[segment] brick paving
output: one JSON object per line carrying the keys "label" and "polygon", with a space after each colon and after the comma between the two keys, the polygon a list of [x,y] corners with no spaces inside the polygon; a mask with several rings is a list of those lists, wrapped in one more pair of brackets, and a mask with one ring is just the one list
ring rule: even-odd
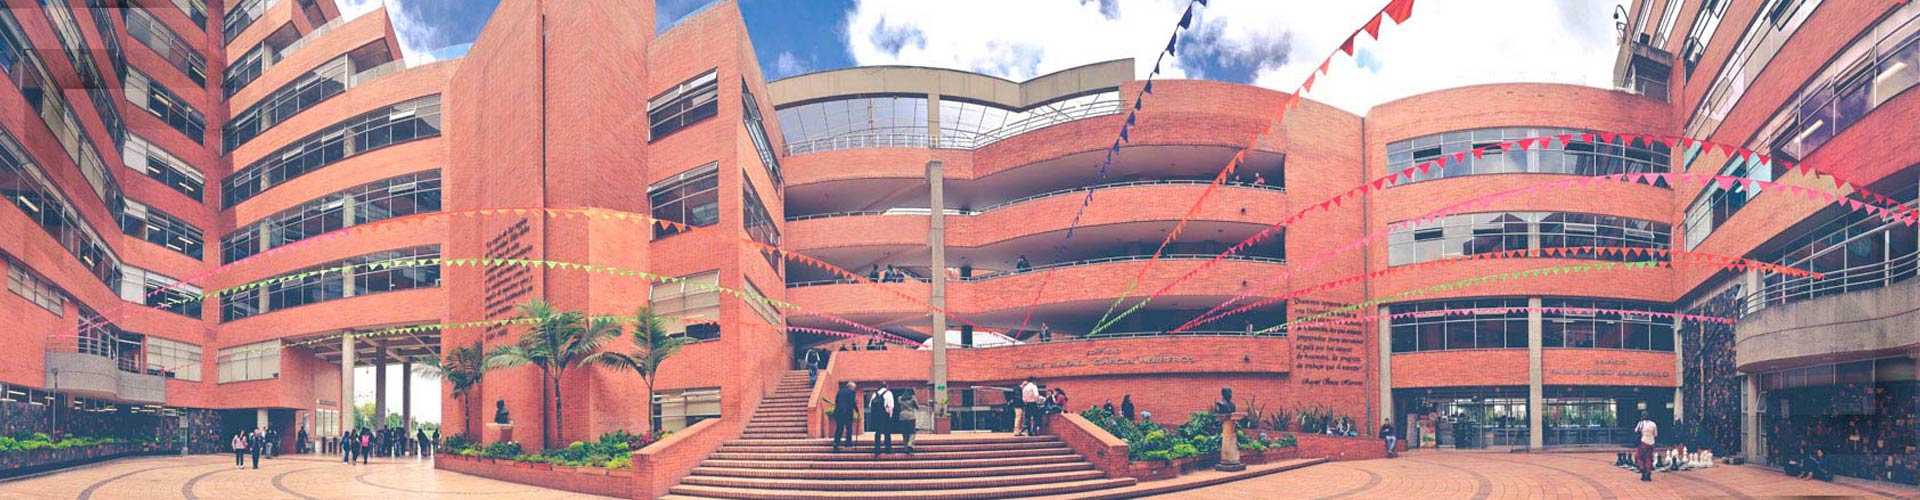
{"label": "brick paving", "polygon": [[[1314,499],[1672,499],[1717,498],[1753,499],[1801,496],[1868,498],[1920,498],[1920,490],[1847,480],[1837,483],[1795,480],[1759,467],[1722,466],[1700,471],[1657,474],[1653,483],[1641,483],[1634,474],[1611,466],[1611,453],[1514,454],[1485,452],[1414,452],[1392,460],[1332,462],[1250,479],[1153,497],[1161,499],[1212,499],[1285,498]],[[0,484],[0,499],[92,500],[147,499],[225,500],[229,499],[318,500],[380,498],[505,500],[583,500],[608,498],[551,490],[433,469],[428,462],[411,459],[379,460],[368,466],[350,466],[317,456],[291,456],[262,461],[261,470],[234,470],[228,456],[198,455],[126,459]]]}
{"label": "brick paving", "polygon": [[1920,498],[1920,490],[1847,480],[1835,483],[1791,479],[1773,470],[1746,466],[1719,466],[1706,470],[1656,474],[1652,483],[1638,481],[1638,475],[1612,466],[1612,453],[1556,453],[1522,454],[1488,452],[1412,452],[1397,459],[1332,462],[1283,473],[1154,497],[1158,499],[1237,500],[1252,498],[1347,499],[1388,498],[1430,500],[1457,499],[1661,499],[1729,498],[1740,499],[1817,496],[1859,498]]}

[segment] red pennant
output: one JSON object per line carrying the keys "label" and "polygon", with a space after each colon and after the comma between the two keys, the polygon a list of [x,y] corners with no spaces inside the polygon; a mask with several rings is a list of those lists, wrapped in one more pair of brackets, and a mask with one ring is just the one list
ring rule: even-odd
{"label": "red pennant", "polygon": [[1321,74],[1325,74],[1328,72],[1328,68],[1331,58],[1323,60],[1323,63],[1318,67],[1317,71]]}
{"label": "red pennant", "polygon": [[1350,56],[1353,55],[1354,36],[1350,36],[1340,45],[1340,50]]}
{"label": "red pennant", "polygon": [[1371,37],[1378,40],[1378,33],[1382,22],[1383,16],[1380,14],[1376,14],[1362,29]]}
{"label": "red pennant", "polygon": [[1613,143],[1615,139],[1615,134],[1611,133],[1600,133],[1599,136],[1602,141],[1606,143]]}
{"label": "red pennant", "polygon": [[1397,24],[1401,24],[1411,17],[1414,0],[1393,0],[1381,11],[1388,16]]}
{"label": "red pennant", "polygon": [[1562,134],[1557,137],[1563,147],[1572,143],[1572,141],[1575,136],[1574,134]]}
{"label": "red pennant", "polygon": [[1730,157],[1734,155],[1735,151],[1735,147],[1729,145],[1723,144],[1718,144],[1717,147],[1721,150],[1722,154]]}
{"label": "red pennant", "polygon": [[1428,162],[1423,162],[1417,165],[1418,170],[1422,174],[1427,174],[1430,170],[1434,163],[1430,161]]}
{"label": "red pennant", "polygon": [[1668,136],[1660,137],[1660,142],[1664,143],[1670,150],[1675,147],[1676,142],[1675,138]]}
{"label": "red pennant", "polygon": [[1475,159],[1479,159],[1483,158],[1484,148],[1476,148],[1471,151],[1472,155]]}
{"label": "red pennant", "polygon": [[1590,143],[1594,141],[1593,140],[1594,134],[1590,133],[1582,133],[1578,135],[1582,142],[1586,142]]}
{"label": "red pennant", "polygon": [[1516,142],[1518,149],[1522,150],[1526,150],[1531,147],[1535,140],[1534,138],[1525,138],[1527,139],[1522,139]]}
{"label": "red pennant", "polygon": [[1310,74],[1301,87],[1302,93],[1311,91],[1311,87],[1314,82],[1315,75]]}

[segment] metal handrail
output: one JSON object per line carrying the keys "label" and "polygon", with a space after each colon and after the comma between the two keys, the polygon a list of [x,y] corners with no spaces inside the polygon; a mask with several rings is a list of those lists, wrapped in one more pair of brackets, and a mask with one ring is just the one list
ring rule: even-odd
{"label": "metal handrail", "polygon": [[1213,337],[1262,338],[1287,338],[1285,332],[1249,336],[1246,331],[1208,330],[1204,331],[1184,331],[1173,333],[1165,331],[1104,332],[1092,337],[1070,337],[1062,336],[1050,342],[1024,341],[1019,343],[964,347],[949,342],[950,347],[970,349],[993,349],[1073,343],[1079,342],[1084,343],[1107,340],[1133,339],[1167,337]]}
{"label": "metal handrail", "polygon": [[299,49],[304,47],[313,41],[336,29],[340,26],[357,19],[361,15],[342,16],[316,27],[294,42],[274,52],[277,58],[274,63],[284,60]]}
{"label": "metal handrail", "polygon": [[1736,299],[1743,307],[1743,315],[1756,313],[1766,308],[1818,297],[1881,288],[1914,277],[1920,269],[1920,251],[1887,259],[1882,262],[1824,272],[1824,278],[1804,277],[1788,277],[1781,281],[1770,284]]}
{"label": "metal handrail", "polygon": [[844,149],[898,147],[931,148],[970,150],[977,149],[1023,133],[1054,125],[1092,118],[1119,114],[1125,107],[1120,100],[1091,102],[1087,104],[1037,115],[991,130],[974,133],[969,137],[948,134],[936,138],[934,134],[862,133],[819,138],[787,144],[789,156]]}
{"label": "metal handrail", "polygon": [[[1033,272],[1053,269],[1120,262],[1144,261],[1153,259],[1153,255],[1129,255],[1061,262],[1032,267],[1025,270],[1012,270],[986,274],[965,278],[959,278],[955,281],[981,281]],[[1239,255],[1228,255],[1223,260],[1228,260],[1285,264],[1285,258]],[[1161,260],[1211,260],[1220,256],[1216,254],[1167,254],[1157,257]]]}
{"label": "metal handrail", "polygon": [[[955,278],[951,281],[965,282],[982,281],[1031,272],[1053,269],[1119,262],[1143,261],[1152,259],[1152,255],[1132,255],[1070,261],[1038,266],[1022,271],[1006,271],[962,278]],[[844,279],[815,280],[786,283],[788,288],[859,283],[860,281]],[[1169,254],[1159,256],[1159,260],[1209,260],[1220,257],[1216,254]],[[1276,263],[1285,264],[1285,258],[1236,255],[1229,255],[1223,260]],[[930,282],[930,278],[908,275],[907,280],[918,282]]]}
{"label": "metal handrail", "polygon": [[[947,215],[967,216],[978,215],[998,209],[1041,199],[1095,190],[1148,185],[1211,185],[1211,180],[1169,180],[1127,181],[1060,189],[994,204],[978,210],[956,209],[945,209]],[[927,208],[894,208],[896,209],[846,211],[788,217],[785,221],[790,222],[835,217],[877,215],[929,215],[931,210]],[[1278,192],[1285,192],[1285,187],[1266,184],[1257,184],[1242,182],[1227,182],[1222,185],[1253,189],[1260,189]]]}

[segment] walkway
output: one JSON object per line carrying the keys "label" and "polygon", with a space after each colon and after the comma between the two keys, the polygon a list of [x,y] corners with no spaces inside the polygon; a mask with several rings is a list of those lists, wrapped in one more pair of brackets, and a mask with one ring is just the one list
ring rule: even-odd
{"label": "walkway", "polygon": [[1282,491],[1287,498],[1314,499],[1360,499],[1383,498],[1432,500],[1455,499],[1672,499],[1713,498],[1753,499],[1786,496],[1843,496],[1853,498],[1920,498],[1920,489],[1898,489],[1855,481],[1832,483],[1798,480],[1762,468],[1742,466],[1718,466],[1706,470],[1656,474],[1652,483],[1638,481],[1638,475],[1612,466],[1613,453],[1554,453],[1520,454],[1493,452],[1413,452],[1396,459],[1326,463],[1293,471],[1152,498],[1241,500],[1251,498],[1269,498]]}
{"label": "walkway", "polygon": [[386,498],[493,500],[527,499],[550,500],[604,500],[608,497],[563,492],[432,469],[431,462],[410,458],[373,460],[369,465],[346,466],[337,455],[330,459],[315,455],[289,456],[261,460],[261,469],[234,470],[231,455],[197,455],[185,456],[129,458],[0,484],[0,499],[91,500],[236,500],[315,500]]}

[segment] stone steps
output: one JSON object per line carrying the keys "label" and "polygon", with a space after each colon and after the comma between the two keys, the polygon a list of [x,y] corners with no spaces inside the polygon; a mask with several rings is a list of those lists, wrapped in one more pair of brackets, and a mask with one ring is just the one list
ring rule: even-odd
{"label": "stone steps", "polygon": [[754,478],[693,475],[683,480],[682,484],[714,487],[766,489],[786,491],[916,491],[997,488],[1077,481],[1102,478],[1102,473],[1094,470],[974,477],[919,478],[897,479],[832,479],[818,478],[796,479]]}
{"label": "stone steps", "polygon": [[1131,478],[1121,479],[1093,479],[1017,486],[938,490],[898,491],[772,490],[684,485],[670,488],[672,494],[662,498],[681,500],[700,498],[815,500],[844,500],[851,499],[896,500],[903,498],[930,500],[958,500],[1021,497],[1075,493],[1130,486],[1136,482]]}
{"label": "stone steps", "polygon": [[984,468],[1084,462],[1079,455],[1070,453],[1022,457],[971,459],[926,460],[875,460],[798,462],[770,460],[744,460],[710,459],[702,463],[702,467],[743,469],[756,468],[814,470],[866,470],[870,471],[904,469]]}
{"label": "stone steps", "polygon": [[692,470],[693,475],[752,478],[781,479],[842,480],[885,480],[984,477],[1084,471],[1093,469],[1092,464],[1076,460],[1065,460],[1060,462],[1026,465],[994,466],[973,467],[964,465],[952,468],[896,469],[870,470],[866,469],[794,469],[781,467],[789,464],[782,462],[768,462],[776,468],[741,468],[709,466],[703,465]]}
{"label": "stone steps", "polygon": [[[1045,456],[1049,455],[1072,454],[1072,450],[1062,445],[1051,448],[1016,450],[920,452],[906,456],[896,444],[896,453],[884,455],[888,460],[901,460],[905,461]],[[870,452],[866,453],[848,452],[838,454],[830,453],[770,453],[718,451],[709,458],[727,460],[775,460],[798,461],[838,461],[871,460],[873,456]]]}
{"label": "stone steps", "polygon": [[[954,451],[1018,450],[1060,448],[1061,444],[1057,442],[1021,442],[999,443],[946,443],[938,441],[921,440],[916,445],[916,453],[930,453]],[[728,443],[721,446],[718,451],[725,452],[764,453],[831,453],[833,448],[831,443],[798,443],[787,445],[741,445],[733,443]],[[862,444],[856,444],[853,449],[868,449],[873,444],[869,441]],[[895,440],[895,448],[903,446],[899,440]]]}

